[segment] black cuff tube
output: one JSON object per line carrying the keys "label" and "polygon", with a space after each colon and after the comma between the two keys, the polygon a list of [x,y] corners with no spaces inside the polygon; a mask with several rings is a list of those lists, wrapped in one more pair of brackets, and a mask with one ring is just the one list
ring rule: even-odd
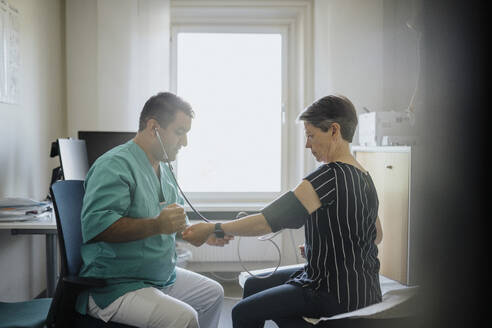
{"label": "black cuff tube", "polygon": [[304,225],[305,221],[310,216],[306,209],[292,191],[289,191],[272,202],[262,209],[261,212],[265,218],[273,232],[275,232],[285,228],[292,229],[297,229]]}

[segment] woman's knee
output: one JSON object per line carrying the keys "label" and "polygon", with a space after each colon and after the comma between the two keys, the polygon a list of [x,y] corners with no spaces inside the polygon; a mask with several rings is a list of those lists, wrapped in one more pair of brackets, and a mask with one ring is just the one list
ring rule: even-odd
{"label": "woman's knee", "polygon": [[254,279],[250,277],[245,281],[244,285],[243,294],[243,298],[245,298],[254,294],[258,292],[259,291],[258,280],[259,279]]}
{"label": "woman's knee", "polygon": [[249,308],[248,303],[243,300],[236,304],[233,308],[231,314],[232,319],[233,323],[243,323],[249,321],[251,315],[255,316],[254,315],[254,313],[252,313],[251,309],[247,309]]}

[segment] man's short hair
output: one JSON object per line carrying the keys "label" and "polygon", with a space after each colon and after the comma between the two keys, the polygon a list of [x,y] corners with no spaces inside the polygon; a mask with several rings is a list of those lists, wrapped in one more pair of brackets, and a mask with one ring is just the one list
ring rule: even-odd
{"label": "man's short hair", "polygon": [[183,112],[192,118],[194,117],[194,112],[192,109],[191,105],[173,93],[167,92],[160,92],[147,100],[140,114],[139,125],[139,131],[143,131],[145,128],[149,119],[154,119],[158,121],[162,128],[166,128],[170,123],[174,121],[176,113],[178,110]]}
{"label": "man's short hair", "polygon": [[329,95],[317,100],[307,107],[305,109],[298,117],[298,121],[305,121],[325,132],[331,127],[332,123],[337,123],[340,125],[342,138],[351,143],[358,123],[357,114],[351,101],[346,97],[339,95]]}

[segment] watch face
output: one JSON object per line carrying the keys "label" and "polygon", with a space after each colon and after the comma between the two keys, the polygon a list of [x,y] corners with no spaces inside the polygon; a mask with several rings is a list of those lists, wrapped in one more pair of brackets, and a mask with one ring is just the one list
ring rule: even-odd
{"label": "watch face", "polygon": [[214,232],[216,236],[216,237],[221,238],[225,237],[223,236],[225,235],[223,229],[222,231],[221,225],[220,223],[216,223],[215,228],[215,232]]}

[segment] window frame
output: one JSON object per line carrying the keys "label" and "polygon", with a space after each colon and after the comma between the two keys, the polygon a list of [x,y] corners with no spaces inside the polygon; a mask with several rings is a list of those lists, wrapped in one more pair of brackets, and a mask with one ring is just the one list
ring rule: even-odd
{"label": "window frame", "polygon": [[[293,1],[187,1],[171,1],[170,76],[170,91],[177,92],[177,35],[182,32],[203,33],[277,33],[281,35],[282,43],[281,149],[281,173],[281,192],[187,192],[188,199],[200,210],[207,211],[236,210],[258,210],[281,194],[293,188],[306,173],[308,167],[312,168],[314,163],[304,150],[304,138],[302,130],[295,121],[298,114],[312,99],[312,71],[311,30],[312,4],[309,0]],[[174,164],[177,172],[179,169],[179,157]]]}

